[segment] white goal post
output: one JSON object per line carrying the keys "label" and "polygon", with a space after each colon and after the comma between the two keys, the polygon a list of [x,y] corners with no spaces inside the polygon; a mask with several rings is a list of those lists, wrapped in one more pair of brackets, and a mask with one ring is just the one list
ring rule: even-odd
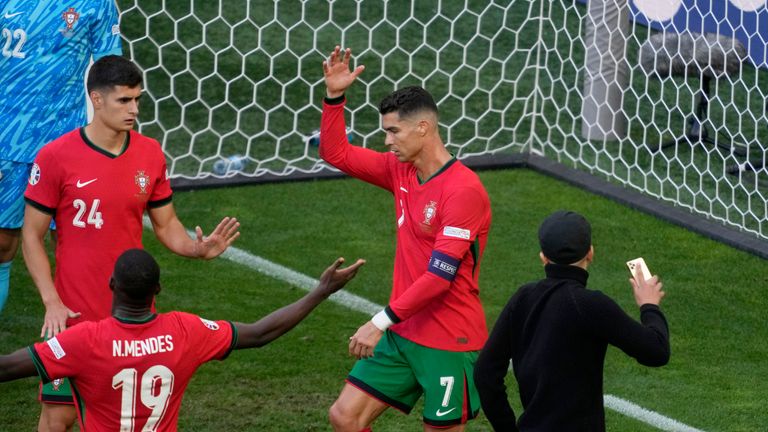
{"label": "white goal post", "polygon": [[[139,129],[162,142],[174,181],[202,185],[241,181],[321,176],[333,172],[318,157],[312,136],[319,126],[323,87],[321,62],[335,45],[352,48],[356,64],[365,64],[367,69],[348,93],[348,119],[353,143],[383,150],[377,107],[380,99],[398,87],[421,84],[437,97],[442,134],[450,150],[463,159],[479,157],[502,160],[510,155],[539,155],[768,240],[768,172],[764,166],[768,135],[768,66],[765,50],[768,34],[768,6],[764,0],[670,0],[655,9],[645,0],[559,0],[455,1],[175,0],[118,0],[125,52],[142,67],[146,78]],[[682,75],[658,72],[664,57],[686,56],[685,40],[712,60],[715,50],[702,42],[710,32],[741,43],[746,51],[737,69],[708,78],[693,53]],[[680,38],[674,48],[661,43],[658,35]],[[603,29],[621,22],[624,30],[606,34]],[[653,59],[641,58],[642,47],[655,49]],[[742,22],[722,21],[719,14],[741,17]],[[600,72],[610,58],[614,73]],[[699,101],[706,90],[708,103],[703,110]],[[597,4],[605,4],[602,16]]]}

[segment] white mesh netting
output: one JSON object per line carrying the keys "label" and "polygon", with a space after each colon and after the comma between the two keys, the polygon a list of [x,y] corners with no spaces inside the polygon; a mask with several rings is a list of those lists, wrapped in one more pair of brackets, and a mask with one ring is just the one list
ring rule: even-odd
{"label": "white mesh netting", "polygon": [[[204,180],[239,173],[257,178],[266,174],[288,176],[325,170],[310,137],[318,127],[323,93],[321,62],[334,45],[353,48],[356,62],[368,68],[347,96],[353,143],[383,150],[377,107],[380,98],[404,85],[422,85],[435,95],[441,110],[441,124],[447,144],[458,157],[532,151],[768,239],[764,149],[768,142],[766,99],[768,95],[768,12],[765,0],[671,0],[664,2],[633,0],[623,15],[611,16],[612,2],[592,0],[592,15],[585,4],[571,0],[454,1],[378,1],[118,0],[126,52],[146,71],[145,93],[139,130],[163,142],[172,177]],[[688,40],[711,62],[717,61],[717,48],[727,56],[736,35],[747,53],[735,70],[711,75],[707,110],[697,104],[707,73],[700,57],[691,56],[682,74],[663,75],[658,67],[663,60],[684,53]],[[655,36],[658,49],[664,37],[678,37],[675,44],[654,51],[654,60],[641,59],[640,48]],[[625,22],[623,30],[609,31],[606,49],[600,49],[600,27],[611,27],[617,20]],[[724,36],[722,45],[695,42],[697,33],[705,38],[709,32]],[[595,15],[595,4],[607,3],[605,16]],[[596,53],[603,54],[589,70],[584,63]],[[607,59],[616,69],[605,72]],[[241,155],[233,164],[220,162]],[[658,151],[661,143],[674,143]]]}

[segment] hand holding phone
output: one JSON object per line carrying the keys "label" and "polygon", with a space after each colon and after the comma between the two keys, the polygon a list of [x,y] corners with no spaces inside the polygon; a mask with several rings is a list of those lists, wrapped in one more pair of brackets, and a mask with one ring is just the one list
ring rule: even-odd
{"label": "hand holding phone", "polygon": [[642,272],[643,278],[646,281],[652,278],[652,275],[649,270],[643,258],[641,257],[631,260],[626,263],[632,276],[635,277],[636,269],[639,263]]}
{"label": "hand holding phone", "polygon": [[[644,304],[653,304],[658,305],[665,294],[662,290],[662,284],[658,279],[653,277],[646,264],[644,259],[640,257],[627,262],[627,266],[631,273],[632,277],[630,281],[633,287],[633,291],[636,302],[640,307]],[[638,280],[637,273],[638,266],[640,267],[642,280]]]}

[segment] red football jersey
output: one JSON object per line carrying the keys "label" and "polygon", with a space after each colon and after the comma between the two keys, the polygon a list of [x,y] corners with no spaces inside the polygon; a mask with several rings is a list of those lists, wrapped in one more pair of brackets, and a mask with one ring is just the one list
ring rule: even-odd
{"label": "red football jersey", "polygon": [[108,284],[117,257],[128,248],[142,248],[142,217],[147,207],[164,205],[171,201],[172,193],[167,175],[165,158],[159,143],[132,130],[120,155],[109,154],[89,142],[82,128],[70,132],[43,147],[35,160],[25,195],[28,204],[54,216],[57,227],[55,286],[63,303],[73,311],[82,313],[80,318],[68,321],[68,326],[83,321],[99,320],[110,316],[112,297]]}
{"label": "red football jersey", "polygon": [[65,377],[70,378],[77,407],[81,429],[89,432],[108,431],[175,431],[183,394],[192,376],[200,365],[213,359],[223,360],[236,345],[236,331],[233,324],[227,321],[210,321],[188,313],[172,312],[152,316],[144,322],[124,321],[112,317],[96,322],[84,322],[70,328],[47,341],[34,344],[29,350],[41,378],[45,382]]}
{"label": "red football jersey", "polygon": [[[486,322],[479,296],[478,280],[480,259],[484,250],[491,221],[490,201],[477,175],[454,158],[424,183],[419,181],[416,169],[412,164],[399,162],[392,153],[382,153],[350,145],[345,134],[344,104],[330,105],[326,103],[323,109],[320,150],[323,159],[350,175],[393,192],[395,200],[395,220],[397,224],[397,240],[392,291],[388,308],[402,321],[390,327],[392,331],[409,340],[428,347],[453,351],[472,351],[481,349],[487,338]],[[444,282],[433,268],[434,262],[448,269],[453,279],[450,283]]]}

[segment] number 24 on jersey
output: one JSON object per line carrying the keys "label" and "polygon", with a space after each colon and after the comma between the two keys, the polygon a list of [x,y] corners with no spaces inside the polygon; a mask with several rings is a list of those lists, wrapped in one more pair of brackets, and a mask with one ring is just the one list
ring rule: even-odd
{"label": "number 24 on jersey", "polygon": [[[75,199],[73,202],[73,206],[78,210],[72,221],[73,225],[80,228],[86,228],[87,224],[92,225],[97,229],[101,229],[104,222],[102,218],[102,213],[97,210],[100,203],[100,199],[94,199],[90,207],[90,211],[89,212],[87,203],[81,199]],[[83,218],[87,211],[88,213],[87,219],[83,221]]]}

